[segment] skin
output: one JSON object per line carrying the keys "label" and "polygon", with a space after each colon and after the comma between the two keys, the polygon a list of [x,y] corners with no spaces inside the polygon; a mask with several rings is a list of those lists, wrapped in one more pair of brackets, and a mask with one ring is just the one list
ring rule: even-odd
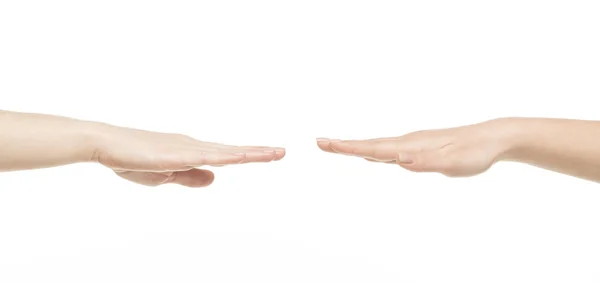
{"label": "skin", "polygon": [[268,162],[281,160],[286,154],[283,148],[256,146],[236,146],[205,142],[180,134],[162,133],[121,127],[95,122],[78,120],[65,117],[39,114],[0,111],[0,171],[8,171],[38,169],[87,162],[97,163],[112,169],[119,176],[130,181],[147,186],[155,186],[170,183],[191,187],[206,187],[214,181],[214,174],[209,170],[197,168],[207,166],[221,166],[248,163]]}
{"label": "skin", "polygon": [[503,161],[518,162],[600,183],[600,121],[541,118],[517,118],[496,119],[475,124],[443,129],[437,129],[414,132],[395,137],[360,140],[345,140],[322,138],[316,140],[320,149],[326,152],[361,158],[374,162],[393,164],[414,172],[430,172],[443,174],[450,177],[467,177],[477,175],[486,171],[496,163]]}
{"label": "skin", "polygon": [[[214,179],[214,174],[209,170],[197,168],[204,166],[216,166],[281,160],[286,155],[283,148],[256,146],[236,146],[203,142],[181,134],[161,133],[121,127],[100,123],[49,115],[0,111],[0,171],[30,170],[84,162],[94,162],[112,169],[118,176],[143,185],[154,186],[171,183],[192,187],[202,187],[210,185]],[[498,162],[505,161],[519,162],[600,183],[600,121],[540,118],[501,118],[480,123],[452,128],[428,130],[409,133],[402,136],[364,140],[317,139],[317,144],[323,151],[350,156],[363,158],[369,161],[393,164],[414,172],[436,172],[452,177],[466,177],[481,174]]]}

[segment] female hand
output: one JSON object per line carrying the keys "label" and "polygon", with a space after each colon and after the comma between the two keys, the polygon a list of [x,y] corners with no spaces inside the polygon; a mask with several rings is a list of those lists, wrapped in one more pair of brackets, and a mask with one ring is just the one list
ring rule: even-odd
{"label": "female hand", "polygon": [[192,187],[202,187],[211,184],[215,178],[212,172],[198,167],[205,166],[218,166],[256,162],[268,162],[282,159],[286,153],[283,148],[251,146],[234,146],[204,142],[179,134],[161,133],[121,127],[95,122],[78,120],[65,117],[41,114],[0,111],[0,172],[7,171],[36,169],[59,166],[83,162],[97,162],[115,171],[120,177],[144,185],[155,186],[167,183],[174,183]]}
{"label": "female hand", "polygon": [[109,126],[105,126],[103,130],[98,131],[101,142],[96,148],[92,156],[92,160],[112,169],[121,177],[140,184],[151,186],[155,186],[167,183],[174,183],[190,187],[201,187],[209,185],[214,181],[214,175],[211,171],[197,168],[203,166],[222,166],[236,164],[259,162],[268,162],[281,160],[285,154],[285,149],[279,148],[256,146],[234,146],[200,141],[184,135],[162,133]]}
{"label": "female hand", "polygon": [[493,121],[478,124],[446,129],[429,130],[414,132],[397,137],[371,139],[367,140],[347,140],[317,139],[318,147],[327,152],[359,157],[370,161],[396,164],[408,170],[415,172],[435,172],[454,177],[463,177],[475,175],[484,172],[500,159],[503,153],[508,151],[510,144],[509,140],[504,138],[506,131],[502,125]]}

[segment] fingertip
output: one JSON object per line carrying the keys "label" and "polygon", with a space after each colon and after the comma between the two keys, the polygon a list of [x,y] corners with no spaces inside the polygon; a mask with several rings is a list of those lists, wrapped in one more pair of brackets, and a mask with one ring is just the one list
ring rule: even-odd
{"label": "fingertip", "polygon": [[194,184],[197,185],[193,187],[206,187],[212,184],[213,184],[214,180],[215,180],[215,176],[213,172],[208,170],[202,170],[202,173],[203,177],[199,178],[197,183]]}
{"label": "fingertip", "polygon": [[268,154],[271,158],[271,159],[266,162],[276,161],[274,160],[276,160],[278,155],[276,150],[265,150],[264,152]]}
{"label": "fingertip", "polygon": [[202,187],[206,187],[212,185],[214,183],[215,177],[214,173],[210,171],[207,172],[209,172],[211,176],[203,183],[199,186]]}
{"label": "fingertip", "polygon": [[286,156],[286,151],[287,150],[283,149],[279,151],[276,151],[276,157],[275,161],[278,161],[282,159]]}
{"label": "fingertip", "polygon": [[327,142],[318,142],[317,145],[321,150],[328,152],[333,152],[333,150],[329,147],[329,143]]}
{"label": "fingertip", "polygon": [[318,138],[316,139],[317,145],[322,151],[323,151],[331,153],[337,153],[332,146],[333,143],[338,143],[342,141],[337,139],[322,138]]}

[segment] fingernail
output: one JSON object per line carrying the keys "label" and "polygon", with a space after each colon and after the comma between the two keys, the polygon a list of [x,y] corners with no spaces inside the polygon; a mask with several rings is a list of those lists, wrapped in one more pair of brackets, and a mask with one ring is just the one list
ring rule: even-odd
{"label": "fingernail", "polygon": [[398,163],[405,164],[410,164],[414,162],[414,160],[412,156],[409,154],[401,153],[399,154],[398,155]]}
{"label": "fingernail", "polygon": [[262,152],[270,154],[275,154],[276,153],[275,150],[265,150]]}
{"label": "fingernail", "polygon": [[317,138],[317,140],[316,138],[317,142],[323,142],[330,141],[330,139],[326,138]]}

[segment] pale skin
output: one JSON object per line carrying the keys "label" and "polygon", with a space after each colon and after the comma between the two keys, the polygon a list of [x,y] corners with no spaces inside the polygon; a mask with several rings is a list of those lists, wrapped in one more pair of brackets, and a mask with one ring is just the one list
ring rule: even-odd
{"label": "pale skin", "polygon": [[[192,187],[202,187],[210,185],[214,179],[214,174],[205,167],[281,160],[285,155],[285,148],[258,146],[234,146],[200,141],[181,134],[163,133],[127,128],[58,116],[0,111],[0,171],[31,170],[85,162],[98,163],[113,170],[118,176],[143,185],[154,186],[171,183]],[[475,124],[443,129],[436,129],[414,132],[395,137],[360,140],[318,139],[317,144],[323,151],[361,158],[374,162],[393,164],[414,172],[433,172],[452,177],[467,177],[483,173],[498,162],[505,161],[520,162],[600,183],[600,121],[540,118],[501,118]]]}
{"label": "pale skin", "polygon": [[119,176],[130,181],[147,186],[155,186],[171,183],[191,187],[206,187],[214,181],[214,174],[210,171],[199,167],[278,161],[285,157],[285,149],[277,147],[255,146],[236,146],[199,141],[191,137],[179,134],[163,133],[121,127],[95,122],[78,120],[65,117],[41,114],[0,111],[0,171],[31,170],[87,162],[97,163],[111,169]]}
{"label": "pale skin", "polygon": [[397,165],[410,171],[439,173],[452,177],[467,177],[481,174],[498,162],[505,161],[519,162],[584,179],[600,183],[600,121],[540,118],[502,118],[475,124],[444,129],[437,129],[414,132],[395,137],[360,140],[346,140],[322,138],[316,140],[320,149],[327,152],[362,158],[374,162],[379,162]]}

